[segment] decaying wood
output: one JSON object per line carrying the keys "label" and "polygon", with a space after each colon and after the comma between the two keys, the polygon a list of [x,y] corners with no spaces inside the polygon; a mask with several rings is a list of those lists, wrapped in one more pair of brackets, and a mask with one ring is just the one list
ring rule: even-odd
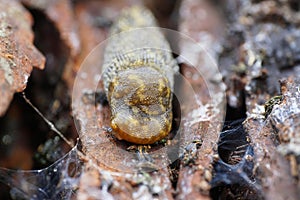
{"label": "decaying wood", "polygon": [[[184,40],[177,41],[170,39],[172,47],[182,54],[178,59],[184,80],[177,81],[178,94],[188,103],[179,106],[181,122],[178,132],[180,137],[175,139],[169,138],[153,147],[144,154],[129,143],[116,140],[109,132],[110,111],[103,95],[103,87],[100,81],[103,48],[92,51],[97,45],[105,40],[110,26],[122,8],[143,2],[135,0],[90,1],[46,0],[39,1],[21,0],[29,10],[38,10],[52,22],[64,44],[62,48],[67,48],[67,61],[64,68],[64,78],[68,87],[68,93],[73,93],[72,115],[75,120],[84,156],[83,168],[76,194],[77,199],[210,199],[214,197],[224,198],[231,197],[266,199],[298,199],[300,188],[299,175],[300,161],[300,131],[299,46],[300,42],[299,27],[300,22],[299,8],[294,8],[292,1],[247,1],[223,0],[217,9],[208,1],[183,0],[180,4],[166,0],[167,9],[160,9],[159,1],[144,1],[158,17],[160,24],[173,27],[173,20],[178,20],[178,30],[203,46],[199,50]],[[1,90],[0,117],[4,114],[15,92],[23,91],[33,66],[43,70],[45,59],[33,45],[32,19],[28,12],[16,1],[0,0],[0,86]],[[247,138],[246,145],[254,153],[239,157],[232,163],[223,162],[218,147],[225,111],[222,103],[224,88],[222,80],[213,69],[211,60],[215,61],[220,68],[227,88],[227,120],[246,118],[242,125]],[[235,190],[243,191],[236,195],[230,187],[233,183],[227,180],[228,185],[222,185],[216,189],[215,177],[221,177],[215,166],[222,161],[225,166],[224,177],[232,171],[246,177],[248,184],[235,183]],[[147,160],[150,153],[155,165],[136,161]],[[247,175],[240,167],[241,163],[251,168]],[[191,63],[201,67],[201,73],[194,68]],[[179,5],[178,16],[172,11]],[[194,60],[183,60],[184,55]],[[78,85],[73,92],[73,82]],[[189,93],[190,86],[196,93]],[[154,156],[156,151],[160,151],[158,156]],[[89,61],[84,61],[89,54]],[[219,12],[222,8],[224,15]],[[85,66],[90,66],[82,71]]]}
{"label": "decaying wood", "polygon": [[[189,127],[184,127],[183,131],[186,137],[181,148],[185,150],[185,155],[181,161],[179,172],[177,185],[178,199],[210,199],[209,194],[211,187],[210,183],[212,179],[214,158],[217,154],[217,144],[219,137],[219,133],[223,123],[224,107],[222,109],[222,85],[219,81],[214,82],[213,87],[202,87],[212,80],[217,74],[213,74],[213,67],[210,59],[217,59],[216,51],[221,39],[222,23],[221,19],[212,6],[208,1],[201,1],[183,0],[179,12],[179,31],[187,35],[200,44],[203,47],[192,53],[196,64],[203,70],[201,76],[196,80],[192,78],[194,74],[198,73],[182,65],[181,71],[184,76],[190,72],[190,81],[200,101],[203,102],[203,107],[211,103],[210,110],[207,114],[207,120],[201,120]],[[192,45],[183,41],[179,45],[180,52],[184,55],[188,55]],[[211,97],[214,101],[208,101],[207,93],[213,94]],[[201,144],[195,144],[196,140],[201,140]],[[184,120],[194,121],[188,118]],[[205,116],[198,117],[206,118]],[[190,158],[190,161],[185,160]],[[188,62],[194,62],[190,60]]]}
{"label": "decaying wood", "polygon": [[63,43],[67,47],[66,51],[68,55],[66,66],[64,68],[64,72],[63,76],[70,89],[72,85],[77,72],[76,65],[78,69],[82,60],[81,55],[84,54],[85,50],[84,46],[87,44],[91,35],[80,38],[80,31],[84,30],[81,26],[86,23],[81,23],[80,19],[85,16],[75,17],[76,13],[76,8],[74,11],[73,7],[72,2],[68,0],[45,0],[39,1],[25,0],[20,1],[27,7],[32,10],[37,10],[45,15],[46,15],[47,19],[53,23],[58,32]]}
{"label": "decaying wood", "polygon": [[49,20],[53,22],[59,33],[61,38],[65,43],[69,49],[71,59],[74,59],[75,56],[77,56],[80,50],[80,41],[78,36],[76,24],[74,20],[72,4],[69,0],[45,0],[39,1],[25,0],[20,1],[26,6],[31,9],[35,9],[40,11],[44,13],[49,19]]}
{"label": "decaying wood", "polygon": [[[249,135],[250,143],[254,151],[254,167],[251,175],[255,180],[254,186],[256,191],[261,194],[263,198],[270,199],[285,199],[287,198],[296,199],[300,196],[298,190],[294,177],[297,171],[295,167],[297,164],[295,155],[289,157],[285,150],[290,149],[295,143],[297,136],[296,132],[297,126],[298,117],[294,114],[295,110],[293,106],[299,97],[294,96],[285,90],[296,91],[297,85],[290,80],[285,80],[289,77],[295,77],[299,76],[297,73],[299,58],[299,52],[294,44],[299,43],[298,22],[297,17],[299,14],[291,6],[288,2],[278,1],[247,2],[231,1],[226,1],[227,8],[231,7],[235,12],[228,11],[228,20],[230,21],[228,34],[220,60],[220,66],[224,75],[226,72],[225,81],[228,86],[228,102],[231,107],[247,112],[247,118],[243,124],[246,131]],[[278,95],[280,95],[279,79],[285,79],[284,83],[281,87],[283,100],[273,101],[266,102],[273,97],[279,99]],[[289,139],[285,141],[281,140],[286,130]],[[288,124],[293,124],[291,129],[286,129]],[[281,120],[285,120],[285,129]],[[285,112],[278,107],[285,108]],[[280,117],[285,113],[285,118]],[[234,80],[237,84],[231,84]],[[289,143],[291,137],[293,142]],[[271,105],[270,102],[277,102]]]}
{"label": "decaying wood", "polygon": [[41,53],[37,50],[33,44],[34,36],[31,27],[33,22],[29,13],[17,1],[1,0],[0,3],[0,53],[0,93],[1,97],[0,104],[0,116],[4,115],[12,99],[15,92],[20,92],[24,90],[33,67],[43,69],[44,67],[45,59]]}
{"label": "decaying wood", "polygon": [[246,130],[248,131],[254,147],[256,160],[256,164],[254,172],[261,185],[264,195],[267,199],[271,199],[275,198],[284,199],[288,198],[295,199],[299,196],[299,185],[295,184],[299,173],[297,161],[293,162],[299,155],[297,143],[299,139],[298,131],[299,127],[299,92],[297,91],[299,86],[299,80],[295,81],[291,80],[287,80],[283,82],[281,87],[283,98],[282,102],[277,105],[274,105],[272,112],[265,121],[254,116],[250,116],[245,123]]}

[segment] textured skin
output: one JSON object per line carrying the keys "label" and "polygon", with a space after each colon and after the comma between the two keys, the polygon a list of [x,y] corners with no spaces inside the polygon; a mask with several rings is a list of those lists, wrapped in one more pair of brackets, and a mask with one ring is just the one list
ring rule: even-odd
{"label": "textured skin", "polygon": [[111,37],[107,44],[104,55],[103,77],[104,87],[111,109],[112,116],[111,121],[111,126],[118,138],[139,144],[151,144],[165,137],[171,131],[172,117],[172,93],[174,82],[174,74],[178,72],[177,62],[173,59],[169,45],[164,37],[158,28],[154,18],[150,11],[142,7],[132,7],[123,11],[120,16],[111,29]]}

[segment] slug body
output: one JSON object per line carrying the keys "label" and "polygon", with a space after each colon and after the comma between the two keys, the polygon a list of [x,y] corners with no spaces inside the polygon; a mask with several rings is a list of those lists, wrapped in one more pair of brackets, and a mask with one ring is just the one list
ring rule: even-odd
{"label": "slug body", "polygon": [[111,126],[117,138],[138,144],[151,144],[167,136],[171,129],[172,123],[172,94],[174,82],[174,74],[178,72],[178,66],[171,53],[170,46],[158,28],[154,17],[146,8],[140,7],[132,7],[123,11],[120,15],[118,20],[113,24],[110,34],[112,36],[108,41],[104,54],[103,75],[104,88],[111,108]]}

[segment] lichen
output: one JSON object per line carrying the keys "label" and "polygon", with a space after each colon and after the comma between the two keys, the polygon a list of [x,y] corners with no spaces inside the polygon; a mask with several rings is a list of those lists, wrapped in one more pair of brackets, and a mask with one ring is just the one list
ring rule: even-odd
{"label": "lichen", "polygon": [[13,70],[12,72],[11,66],[13,66],[16,64],[12,62],[11,63],[6,59],[2,57],[0,57],[0,69],[3,69],[4,71],[5,78],[6,80],[9,84],[10,85],[14,84],[13,83],[13,74],[12,76]]}

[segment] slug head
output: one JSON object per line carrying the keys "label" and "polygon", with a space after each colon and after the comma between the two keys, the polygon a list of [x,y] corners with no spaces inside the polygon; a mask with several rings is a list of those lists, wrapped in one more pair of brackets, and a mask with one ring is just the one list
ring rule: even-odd
{"label": "slug head", "polygon": [[137,144],[151,144],[167,136],[171,129],[172,121],[172,95],[170,85],[168,79],[161,73],[155,69],[146,66],[137,68],[120,71],[114,80],[110,85],[108,94],[111,110],[111,126],[118,138]]}

